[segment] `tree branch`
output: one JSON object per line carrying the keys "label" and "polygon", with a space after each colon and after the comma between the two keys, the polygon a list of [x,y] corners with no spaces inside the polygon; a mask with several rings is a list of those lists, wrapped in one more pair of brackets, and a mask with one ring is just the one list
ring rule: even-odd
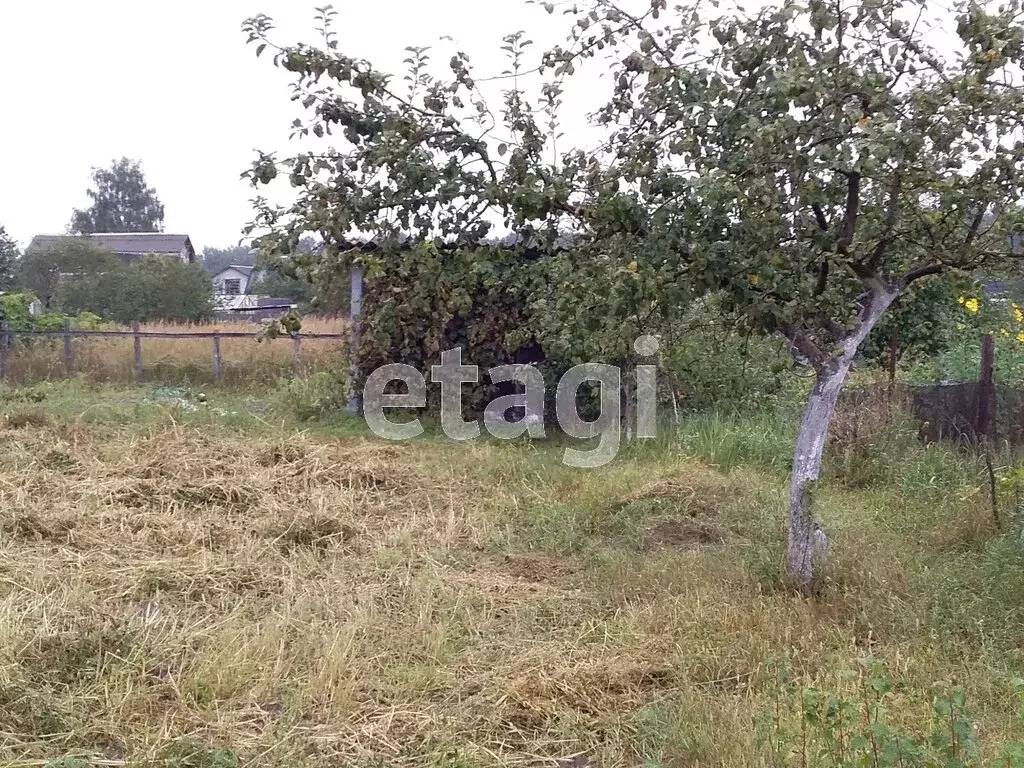
{"label": "tree branch", "polygon": [[893,238],[892,234],[898,221],[899,209],[899,199],[902,183],[901,177],[898,173],[893,182],[887,207],[884,228],[884,233],[876,245],[868,261],[868,268],[873,272],[877,271]]}
{"label": "tree branch", "polygon": [[798,330],[791,324],[787,323],[779,327],[780,332],[789,340],[791,345],[795,349],[812,364],[815,370],[820,370],[825,361],[825,357],[822,351],[813,340],[802,331]]}
{"label": "tree branch", "polygon": [[979,209],[971,223],[965,242],[965,246],[970,246],[976,238],[988,207],[988,203]]}
{"label": "tree branch", "polygon": [[854,237],[859,208],[860,173],[851,171],[839,171],[847,177],[848,183],[847,199],[845,209],[843,223],[843,232],[836,246],[839,252],[846,255]]}
{"label": "tree branch", "polygon": [[816,204],[812,204],[812,210],[819,228],[823,232],[828,230],[828,222],[820,205]]}
{"label": "tree branch", "polygon": [[910,269],[901,279],[901,284],[905,286],[916,280],[930,275],[942,273],[949,268],[945,265],[937,262],[935,263],[921,265]]}
{"label": "tree branch", "polygon": [[829,273],[829,266],[827,257],[820,262],[818,272],[816,283],[813,293],[814,296],[818,296],[824,292],[827,286],[827,282]]}

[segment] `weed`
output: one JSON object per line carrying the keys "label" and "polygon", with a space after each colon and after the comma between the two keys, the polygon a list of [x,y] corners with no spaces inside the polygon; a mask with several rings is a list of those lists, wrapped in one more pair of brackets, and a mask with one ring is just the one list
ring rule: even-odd
{"label": "weed", "polygon": [[[931,717],[914,728],[906,728],[898,721],[913,707],[897,691],[883,664],[874,658],[863,657],[858,670],[844,670],[841,677],[854,682],[854,695],[827,691],[797,683],[788,664],[771,660],[765,665],[772,679],[773,699],[756,717],[756,731],[759,744],[769,756],[769,765],[786,766],[796,763],[827,768],[844,768],[863,765],[875,767],[923,768],[937,766],[981,766],[981,746],[976,728],[968,717],[965,691],[957,686],[941,686],[931,701]],[[999,749],[1001,760],[987,765],[1021,766],[1015,759],[1024,752],[1024,741],[990,745]]]}
{"label": "weed", "polygon": [[278,407],[293,414],[299,421],[318,419],[344,411],[348,401],[347,376],[331,371],[321,371],[307,377],[286,379],[280,382],[273,396]]}
{"label": "weed", "polygon": [[168,768],[236,768],[239,764],[238,757],[233,750],[226,748],[212,748],[202,744],[191,738],[182,738],[165,747],[160,754],[160,758]]}

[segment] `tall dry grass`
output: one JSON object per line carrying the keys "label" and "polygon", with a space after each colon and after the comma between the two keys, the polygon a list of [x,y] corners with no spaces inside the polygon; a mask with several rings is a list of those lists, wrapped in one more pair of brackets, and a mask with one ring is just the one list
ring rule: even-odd
{"label": "tall dry grass", "polygon": [[[209,385],[215,383],[213,341],[209,338],[188,338],[189,333],[247,333],[249,338],[221,338],[222,385],[267,385],[286,375],[300,375],[332,368],[342,359],[346,345],[342,339],[302,339],[298,346],[288,337],[257,342],[260,323],[237,321],[200,324],[149,323],[141,326],[140,331],[180,334],[181,338],[141,338],[142,380],[169,385]],[[134,340],[129,337],[74,337],[72,342],[74,374],[102,383],[134,381]],[[66,377],[63,338],[24,337],[13,342],[8,361],[9,382],[17,384],[29,384]],[[302,333],[343,333],[348,324],[345,318],[303,318]],[[131,327],[111,329],[130,332]]]}

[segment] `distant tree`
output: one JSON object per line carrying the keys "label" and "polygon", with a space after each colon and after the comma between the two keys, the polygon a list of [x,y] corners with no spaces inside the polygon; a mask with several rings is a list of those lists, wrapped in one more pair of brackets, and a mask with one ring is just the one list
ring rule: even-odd
{"label": "distant tree", "polygon": [[[213,286],[208,276],[198,265],[185,263],[176,259],[157,256],[149,256],[131,263],[128,270],[128,286],[137,285],[140,302],[134,306],[130,318],[142,321],[161,320],[183,322],[198,322],[210,319],[213,314]],[[126,314],[110,318],[128,322]]]}
{"label": "distant tree", "polygon": [[106,319],[122,323],[162,321],[179,322],[199,322],[211,318],[213,313],[213,297],[211,280],[199,265],[189,264],[165,256],[149,255],[126,265],[119,263],[117,268],[63,283],[58,292],[57,306],[65,313],[92,312]]}
{"label": "distant tree", "polygon": [[300,239],[294,254],[284,257],[276,257],[259,256],[256,261],[260,274],[249,292],[283,298],[289,298],[300,305],[300,310],[304,312],[316,309],[323,311],[337,311],[330,307],[332,300],[325,308],[322,296],[318,297],[308,273],[302,266],[318,251],[319,245],[315,239],[307,236]]}
{"label": "distant tree", "polygon": [[16,243],[3,226],[0,226],[0,291],[7,291],[12,287],[15,277],[15,272],[20,254]]}
{"label": "distant tree", "polygon": [[254,266],[256,262],[256,257],[250,253],[250,246],[235,245],[224,248],[205,248],[202,255],[201,262],[203,269],[212,276],[218,273],[233,264],[250,266]]}
{"label": "distant tree", "polygon": [[53,309],[59,286],[71,276],[72,281],[93,279],[100,274],[117,271],[123,264],[116,254],[89,241],[73,237],[66,237],[45,248],[29,248],[18,265],[16,282],[22,288],[35,294],[47,309]]}
{"label": "distant tree", "polygon": [[109,169],[93,169],[92,176],[95,187],[87,192],[93,203],[87,210],[75,210],[69,228],[71,234],[155,232],[163,230],[164,207],[157,197],[154,189],[147,186],[145,178],[138,161],[122,158],[114,162]]}
{"label": "distant tree", "polygon": [[313,290],[311,283],[307,280],[288,277],[272,271],[265,271],[251,284],[250,293],[290,299],[297,303],[303,312],[307,311],[312,308]]}

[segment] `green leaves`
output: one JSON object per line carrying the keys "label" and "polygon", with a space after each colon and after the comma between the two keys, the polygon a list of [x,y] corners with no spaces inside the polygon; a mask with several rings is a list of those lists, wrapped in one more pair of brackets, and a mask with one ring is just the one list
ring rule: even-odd
{"label": "green leaves", "polygon": [[[774,700],[758,722],[757,739],[763,752],[770,752],[771,765],[803,764],[832,768],[849,768],[862,765],[908,768],[950,768],[982,765],[977,737],[966,713],[967,702],[963,690],[955,687],[944,691],[932,701],[933,719],[924,729],[908,730],[902,725],[917,708],[916,703],[895,695],[892,680],[877,659],[859,659],[861,671],[838,675],[850,682],[859,681],[860,692],[834,693],[796,684],[792,679],[776,673],[769,681]],[[1017,742],[998,745],[1001,757],[984,765],[1018,766],[1023,746]],[[765,662],[765,670],[771,674],[774,668]]]}
{"label": "green leaves", "polygon": [[[572,250],[549,261],[558,292],[537,288],[529,294],[541,325],[564,350],[618,349],[619,337],[645,324],[666,324],[695,297],[718,291],[724,311],[738,313],[754,331],[798,333],[810,345],[829,352],[862,321],[869,296],[885,287],[899,291],[931,270],[968,269],[1007,253],[1008,220],[1020,224],[1024,144],[1002,141],[1024,124],[1024,99],[1018,87],[992,85],[1020,57],[1024,35],[1012,12],[962,2],[956,8],[963,51],[937,50],[894,0],[839,13],[831,2],[774,3],[754,11],[731,10],[709,17],[695,3],[670,9],[660,0],[639,16],[602,0],[567,9],[567,42],[540,55],[540,71],[555,69],[555,81],[536,83],[530,35],[522,29],[504,37],[500,46],[509,58],[500,112],[484,103],[469,58],[459,50],[433,59],[427,48],[406,47],[407,93],[394,90],[392,76],[338,49],[326,9],[317,18],[325,44],[280,46],[269,41],[270,19],[256,16],[243,26],[251,41],[276,47],[276,63],[294,75],[292,98],[308,115],[295,132],[322,138],[339,125],[344,132],[323,154],[278,159],[262,152],[247,175],[258,188],[286,175],[296,191],[293,203],[280,208],[258,198],[251,231],[264,230],[269,250],[313,231],[328,245],[312,273],[325,285],[350,264],[343,242],[353,234],[477,245],[499,220],[547,250],[565,232],[572,232]],[[564,147],[557,112],[577,70],[600,50],[607,53],[607,89],[594,120],[605,132],[599,146]],[[942,320],[929,316],[916,329],[934,335]],[[986,227],[972,229],[973,210],[987,210]],[[488,291],[506,278],[489,274]],[[540,2],[553,15],[556,3]]]}
{"label": "green leaves", "polygon": [[213,313],[212,283],[200,266],[164,256],[150,255],[125,265],[118,260],[102,270],[89,271],[72,279],[62,281],[56,290],[55,303],[61,311],[72,314],[91,312],[105,319],[127,324],[133,321],[148,322],[152,321],[195,322],[209,319]]}
{"label": "green leaves", "polygon": [[68,230],[73,234],[154,232],[163,230],[164,208],[153,189],[147,186],[144,175],[138,161],[122,158],[113,162],[109,169],[93,168],[92,177],[94,188],[86,191],[94,203],[85,210],[75,210]]}
{"label": "green leaves", "polygon": [[14,282],[17,265],[20,255],[16,242],[6,231],[4,227],[0,224],[0,291],[8,291]]}

